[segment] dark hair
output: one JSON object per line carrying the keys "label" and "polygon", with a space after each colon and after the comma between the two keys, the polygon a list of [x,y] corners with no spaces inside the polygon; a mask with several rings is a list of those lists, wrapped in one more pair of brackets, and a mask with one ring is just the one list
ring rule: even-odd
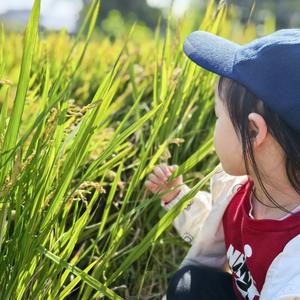
{"label": "dark hair", "polygon": [[[300,193],[300,132],[288,126],[288,124],[282,120],[278,114],[270,109],[267,105],[246,87],[238,82],[226,77],[220,76],[217,88],[219,98],[225,106],[229,114],[232,123],[238,138],[242,145],[243,156],[247,173],[249,175],[248,157],[252,166],[261,187],[268,199],[278,208],[287,212],[292,213],[274,200],[264,186],[260,176],[260,173],[254,158],[252,144],[252,139],[253,133],[249,129],[248,115],[252,112],[258,113],[264,118],[269,132],[282,148],[285,154],[285,166],[287,175],[290,182],[299,195]],[[273,207],[265,204],[256,197],[259,202],[266,206]],[[255,197],[256,195],[254,190]]]}

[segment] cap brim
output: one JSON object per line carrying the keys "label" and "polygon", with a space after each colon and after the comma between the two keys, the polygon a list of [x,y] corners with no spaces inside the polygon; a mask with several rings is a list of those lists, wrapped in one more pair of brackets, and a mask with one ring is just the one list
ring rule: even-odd
{"label": "cap brim", "polygon": [[205,31],[195,31],[190,33],[186,39],[183,46],[184,53],[194,62],[198,65],[210,71],[219,75],[231,78],[234,59],[236,53],[242,46],[238,44],[216,35]]}

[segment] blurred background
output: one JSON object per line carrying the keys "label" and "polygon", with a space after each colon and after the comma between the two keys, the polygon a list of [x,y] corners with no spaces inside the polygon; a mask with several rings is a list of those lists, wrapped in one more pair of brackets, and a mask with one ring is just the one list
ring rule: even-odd
{"label": "blurred background", "polygon": [[[102,0],[100,11],[95,0],[88,15],[89,0],[41,0],[41,16],[38,21],[36,8],[25,39],[24,33],[34,0],[0,0],[0,24],[4,22],[4,33],[0,27],[0,153],[0,165],[4,161],[9,148],[16,143],[18,134],[22,143],[18,154],[0,173],[0,251],[0,281],[1,299],[98,299],[99,289],[105,282],[112,299],[117,299],[115,293],[127,300],[160,300],[166,290],[169,278],[178,267],[190,247],[191,237],[183,232],[181,236],[170,226],[179,211],[166,215],[157,198],[145,190],[144,181],[155,165],[162,163],[179,165],[179,174],[183,174],[185,183],[191,187],[199,183],[219,162],[212,142],[216,118],[214,111],[214,90],[216,75],[190,62],[182,50],[182,41],[191,31],[201,27],[237,42],[244,43],[280,28],[300,27],[300,11],[299,0],[241,0],[221,1],[219,7],[217,0]],[[73,273],[74,265],[93,277],[88,279],[85,273]],[[45,217],[55,218],[44,227]],[[85,21],[77,37],[72,36],[78,31],[85,16]],[[127,36],[134,22],[133,35]],[[91,194],[91,190],[99,191],[99,195]],[[98,17],[95,31],[93,21]],[[97,286],[90,284],[99,281]]]}
{"label": "blurred background", "polygon": [[[98,19],[98,26],[102,31],[113,35],[124,29],[124,23],[130,24],[136,21],[146,26],[153,31],[161,14],[163,22],[167,17],[169,10],[174,16],[178,18],[188,11],[193,11],[201,15],[207,4],[207,0],[125,0],[111,0],[109,1],[102,1],[100,15]],[[299,0],[265,0],[261,1],[239,0],[228,0],[224,1],[234,7],[238,18],[244,23],[250,20],[258,25],[263,22],[263,20],[271,15],[275,17],[277,29],[288,27],[300,27],[300,9]],[[42,0],[40,27],[43,29],[58,30],[64,27],[70,34],[74,34],[79,27],[89,0]],[[0,22],[5,24],[5,28],[13,31],[24,29],[28,19],[33,0],[0,0]]]}

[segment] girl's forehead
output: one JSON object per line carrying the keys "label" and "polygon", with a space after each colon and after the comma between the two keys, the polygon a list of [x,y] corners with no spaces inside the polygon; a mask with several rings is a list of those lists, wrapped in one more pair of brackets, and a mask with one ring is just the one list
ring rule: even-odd
{"label": "girl's forehead", "polygon": [[214,104],[215,102],[215,107],[218,107],[219,105],[220,100],[218,90],[218,81],[215,86],[214,93],[215,91]]}
{"label": "girl's forehead", "polygon": [[215,102],[217,102],[219,96],[218,89],[218,82],[217,82],[214,89],[215,95]]}
{"label": "girl's forehead", "polygon": [[216,84],[214,89],[215,95],[218,95],[218,84]]}
{"label": "girl's forehead", "polygon": [[215,93],[215,95],[218,95],[218,91],[219,79],[220,79],[219,77],[216,81],[214,89]]}

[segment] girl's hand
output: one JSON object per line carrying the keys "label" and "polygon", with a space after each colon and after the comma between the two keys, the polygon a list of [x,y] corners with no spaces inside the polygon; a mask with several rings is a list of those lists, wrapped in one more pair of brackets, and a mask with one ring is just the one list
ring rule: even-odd
{"label": "girl's hand", "polygon": [[[173,173],[175,172],[178,167],[179,166],[175,165],[169,166],[165,164],[161,164],[159,165],[154,167],[153,171],[154,172],[149,175],[148,180],[145,181],[144,186],[149,190],[154,193],[158,192],[161,193],[183,183],[182,175],[179,176],[175,178],[172,182],[168,183],[167,182],[168,177]],[[179,188],[173,190],[161,197],[162,201],[166,203],[170,202],[178,195],[180,191],[180,187],[177,187]]]}

